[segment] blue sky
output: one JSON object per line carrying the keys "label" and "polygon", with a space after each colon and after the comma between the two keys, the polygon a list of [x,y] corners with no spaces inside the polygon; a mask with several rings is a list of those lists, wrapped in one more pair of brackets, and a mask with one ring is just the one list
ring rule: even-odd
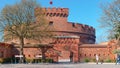
{"label": "blue sky", "polygon": [[[69,8],[69,14],[68,21],[71,22],[75,22],[85,24],[87,24],[94,27],[96,30],[96,42],[98,43],[102,41],[106,41],[106,35],[105,35],[106,33],[103,29],[99,28],[99,24],[98,21],[102,13],[101,9],[100,8],[100,4],[103,3],[110,2],[113,0],[52,0],[53,1],[53,5],[50,5],[49,2],[50,0],[37,0],[41,5],[43,7],[56,7]],[[21,1],[19,0],[0,0],[0,11],[5,5],[10,4],[11,4],[11,5],[15,3]]]}

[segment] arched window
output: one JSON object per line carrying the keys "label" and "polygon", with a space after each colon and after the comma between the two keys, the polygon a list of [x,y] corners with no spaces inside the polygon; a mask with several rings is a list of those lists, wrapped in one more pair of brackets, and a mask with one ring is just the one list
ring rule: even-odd
{"label": "arched window", "polygon": [[31,57],[29,54],[28,57]]}
{"label": "arched window", "polygon": [[96,54],[93,55],[96,56]]}
{"label": "arched window", "polygon": [[90,55],[91,57],[91,54]]}
{"label": "arched window", "polygon": [[36,55],[33,56],[36,57]]}

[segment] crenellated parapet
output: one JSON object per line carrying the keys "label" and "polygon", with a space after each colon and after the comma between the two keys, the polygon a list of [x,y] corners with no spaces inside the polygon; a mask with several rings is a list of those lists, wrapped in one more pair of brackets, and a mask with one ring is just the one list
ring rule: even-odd
{"label": "crenellated parapet", "polygon": [[71,23],[73,29],[76,29],[77,32],[80,32],[90,34],[95,35],[95,28],[94,28],[91,26],[85,24],[75,23]]}
{"label": "crenellated parapet", "polygon": [[[42,11],[45,13],[42,13],[46,16],[47,16],[54,17],[52,16],[59,17],[68,17],[69,12],[67,11],[69,11],[68,8],[43,8],[42,7]],[[36,11],[40,11],[41,9],[41,8],[36,8]]]}

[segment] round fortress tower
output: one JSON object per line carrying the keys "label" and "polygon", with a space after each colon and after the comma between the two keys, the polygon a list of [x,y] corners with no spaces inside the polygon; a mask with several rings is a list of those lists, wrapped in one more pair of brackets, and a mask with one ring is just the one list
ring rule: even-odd
{"label": "round fortress tower", "polygon": [[[42,9],[44,12],[44,14],[49,22],[49,29],[53,29],[55,30],[51,30],[54,32],[55,36],[65,36],[63,37],[68,36],[78,36],[80,40],[81,43],[86,44],[94,44],[95,42],[95,37],[96,39],[95,33],[95,29],[93,27],[86,25],[78,23],[70,22],[67,21],[67,20],[69,13],[69,9],[67,8],[42,8]],[[34,11],[40,11],[40,9],[38,8]]]}

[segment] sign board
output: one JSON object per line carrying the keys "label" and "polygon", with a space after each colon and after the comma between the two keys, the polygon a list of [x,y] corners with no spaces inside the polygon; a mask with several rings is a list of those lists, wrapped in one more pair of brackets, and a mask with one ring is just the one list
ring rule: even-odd
{"label": "sign board", "polygon": [[41,55],[36,55],[37,58],[41,58],[43,56]]}
{"label": "sign board", "polygon": [[23,57],[23,55],[15,55],[15,57]]}
{"label": "sign board", "polygon": [[59,60],[57,61],[59,62],[70,62],[70,59],[61,59]]}

